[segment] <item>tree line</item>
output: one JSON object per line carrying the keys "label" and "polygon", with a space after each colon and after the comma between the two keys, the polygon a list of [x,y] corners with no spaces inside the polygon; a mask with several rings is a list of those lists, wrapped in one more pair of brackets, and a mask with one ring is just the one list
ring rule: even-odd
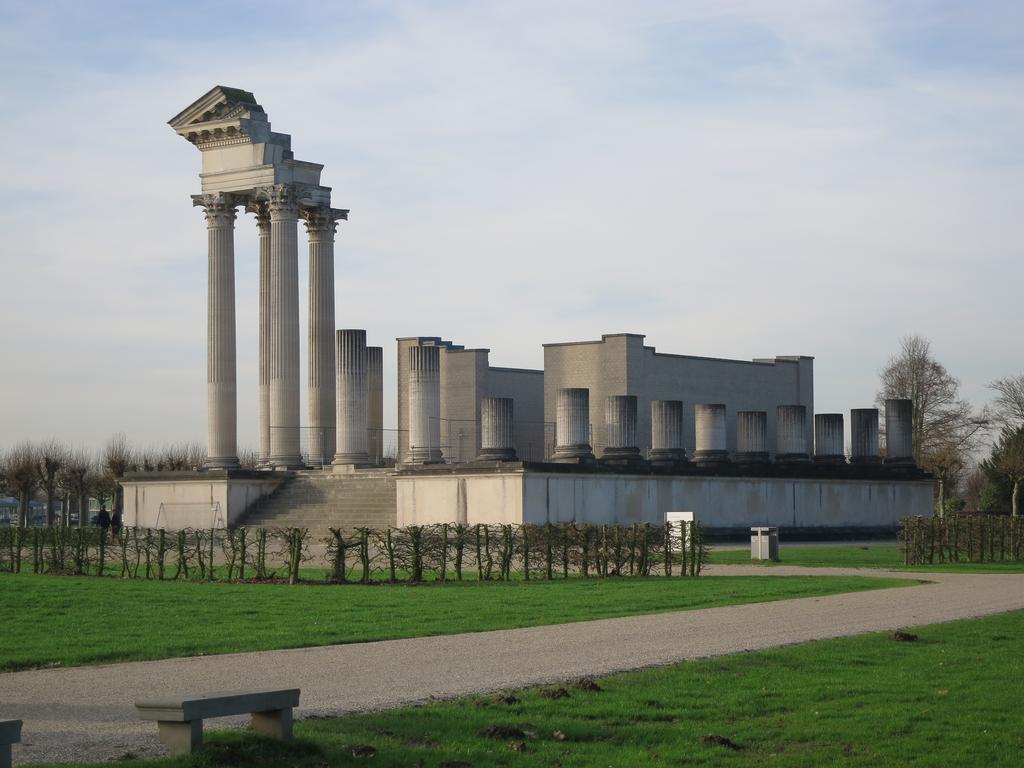
{"label": "tree line", "polygon": [[935,358],[928,340],[916,334],[901,339],[900,348],[880,372],[879,405],[889,398],[910,398],[913,402],[912,428],[915,460],[919,466],[935,475],[937,481],[936,512],[938,516],[965,511],[1019,516],[1021,509],[1021,485],[1024,478],[1024,373],[995,380],[988,385],[995,399],[979,410],[960,395],[960,382]]}

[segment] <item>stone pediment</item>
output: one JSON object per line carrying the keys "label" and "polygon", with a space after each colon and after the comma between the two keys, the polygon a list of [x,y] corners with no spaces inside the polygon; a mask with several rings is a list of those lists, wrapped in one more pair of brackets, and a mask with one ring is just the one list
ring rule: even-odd
{"label": "stone pediment", "polygon": [[169,124],[176,132],[201,149],[237,144],[252,143],[267,141],[270,135],[270,125],[266,114],[251,92],[224,86],[216,86],[170,120]]}

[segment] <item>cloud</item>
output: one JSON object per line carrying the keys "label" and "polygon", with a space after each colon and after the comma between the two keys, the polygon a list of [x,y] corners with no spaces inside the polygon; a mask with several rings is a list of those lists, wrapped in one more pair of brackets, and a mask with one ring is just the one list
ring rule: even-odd
{"label": "cloud", "polygon": [[[395,336],[440,335],[492,350],[492,364],[541,367],[541,343],[599,337],[602,332],[642,332],[662,351],[744,358],[782,354],[815,354],[819,410],[842,410],[872,403],[879,369],[904,333],[924,333],[973,399],[985,399],[984,383],[1021,365],[1006,344],[1020,333],[1022,143],[1021,10],[1014,4],[889,4],[856,2],[488,3],[295,4],[281,17],[277,5],[228,3],[184,4],[36,4],[8,9],[0,33],[4,70],[17,74],[0,85],[6,109],[0,122],[10,153],[0,192],[5,243],[0,266],[7,315],[0,334],[8,370],[0,400],[0,444],[54,434],[95,445],[120,428],[142,443],[202,438],[205,433],[205,235],[202,217],[187,197],[198,190],[198,155],[165,125],[167,119],[215,83],[252,89],[278,129],[292,134],[297,158],[322,162],[337,205],[353,210],[339,230],[336,273],[338,327],[363,327],[387,351],[385,377],[393,388]],[[256,441],[256,244],[252,217],[240,215],[236,233],[240,442]]]}

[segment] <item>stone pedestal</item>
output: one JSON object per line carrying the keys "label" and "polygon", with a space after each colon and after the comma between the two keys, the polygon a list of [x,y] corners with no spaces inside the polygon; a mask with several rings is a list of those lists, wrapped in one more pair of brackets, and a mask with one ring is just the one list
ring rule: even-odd
{"label": "stone pedestal", "polygon": [[726,406],[722,404],[696,404],[695,409],[696,439],[696,449],[694,453],[694,462],[702,466],[711,466],[729,463],[729,455],[727,446],[726,423]]}
{"label": "stone pedestal", "polygon": [[335,466],[364,466],[369,463],[367,446],[368,422],[366,331],[359,329],[344,329],[336,331],[336,419],[337,449],[332,462]]}
{"label": "stone pedestal", "polygon": [[851,464],[877,464],[881,461],[879,451],[879,416],[877,408],[851,409]]}
{"label": "stone pedestal", "polygon": [[556,446],[551,460],[558,462],[577,463],[583,461],[593,461],[594,455],[589,440],[589,390],[585,388],[564,388],[558,390],[556,406]]}
{"label": "stone pedestal", "polygon": [[605,412],[606,446],[602,452],[601,461],[618,464],[630,464],[643,462],[637,442],[637,397],[632,395],[607,396]]}
{"label": "stone pedestal", "polygon": [[264,190],[271,221],[270,268],[270,364],[269,368],[270,444],[268,464],[280,468],[299,468],[303,466],[300,447],[299,313],[297,249],[297,224],[299,207],[295,191],[283,184]]}
{"label": "stone pedestal", "polygon": [[777,443],[775,460],[779,463],[800,463],[809,461],[807,444],[806,417],[806,407],[802,405],[778,405],[777,409],[776,432]]}
{"label": "stone pedestal", "polygon": [[408,388],[409,404],[409,452],[407,461],[411,464],[439,463],[443,460],[440,445],[440,350],[437,346],[416,345],[408,348],[409,372]]}
{"label": "stone pedestal", "polygon": [[514,403],[512,398],[482,398],[481,403],[481,450],[477,458],[482,461],[517,461],[514,445]]}
{"label": "stone pedestal", "polygon": [[676,400],[654,400],[651,404],[651,449],[647,458],[652,464],[667,465],[687,462],[683,436],[683,402]]}
{"label": "stone pedestal", "polygon": [[370,463],[376,466],[382,465],[384,446],[383,421],[383,372],[382,367],[383,349],[379,347],[367,347],[368,452]]}
{"label": "stone pedestal", "polygon": [[913,401],[909,399],[886,399],[885,404],[886,446],[885,464],[902,465],[909,466],[915,463],[913,453]]}
{"label": "stone pedestal", "polygon": [[769,461],[769,454],[767,446],[767,411],[738,411],[736,415],[736,435],[737,441],[735,459],[736,463],[749,464],[762,464]]}
{"label": "stone pedestal", "polygon": [[193,203],[204,208],[208,229],[208,351],[207,365],[208,421],[208,450],[205,465],[209,468],[235,468],[239,465],[237,453],[237,406],[234,253],[233,241],[236,201],[231,195],[221,193],[193,196]]}
{"label": "stone pedestal", "polygon": [[842,464],[846,461],[845,451],[844,418],[842,414],[816,414],[814,419],[815,431],[815,454],[814,459],[815,463]]}

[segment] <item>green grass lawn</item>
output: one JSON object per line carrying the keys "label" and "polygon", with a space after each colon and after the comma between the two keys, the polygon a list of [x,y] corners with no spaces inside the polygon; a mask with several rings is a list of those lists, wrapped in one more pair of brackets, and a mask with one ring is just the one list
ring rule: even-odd
{"label": "green grass lawn", "polygon": [[[896,569],[917,572],[975,572],[979,573],[1024,572],[1024,562],[947,563],[917,566],[904,566],[901,547],[881,545],[820,547],[786,547],[784,541],[780,546],[780,563],[760,563],[767,566],[778,565],[792,565],[812,567],[847,567]],[[722,564],[751,564],[749,548],[740,550],[725,550],[712,548],[708,561],[709,565]]]}
{"label": "green grass lawn", "polygon": [[577,579],[551,581],[473,582],[409,586],[237,584],[128,580],[109,578],[18,575],[0,574],[0,626],[13,630],[0,632],[0,671],[52,664],[68,665],[347,643],[520,627],[820,595],[911,584],[904,580],[838,577],[740,577]]}
{"label": "green grass lawn", "polygon": [[[565,698],[546,698],[538,688],[514,693],[514,698],[472,697],[415,708],[298,723],[293,743],[272,743],[244,731],[214,733],[198,756],[147,762],[126,759],[122,766],[296,768],[355,765],[444,767],[527,766],[575,767],[692,766],[921,766],[1021,766],[1024,762],[1024,696],[1018,683],[1024,676],[1024,612],[918,628],[917,642],[897,642],[880,633],[724,657],[598,679],[599,691],[584,691],[567,684]],[[495,727],[517,730],[495,739],[482,734]],[[357,747],[375,749],[373,759],[352,756]]]}

